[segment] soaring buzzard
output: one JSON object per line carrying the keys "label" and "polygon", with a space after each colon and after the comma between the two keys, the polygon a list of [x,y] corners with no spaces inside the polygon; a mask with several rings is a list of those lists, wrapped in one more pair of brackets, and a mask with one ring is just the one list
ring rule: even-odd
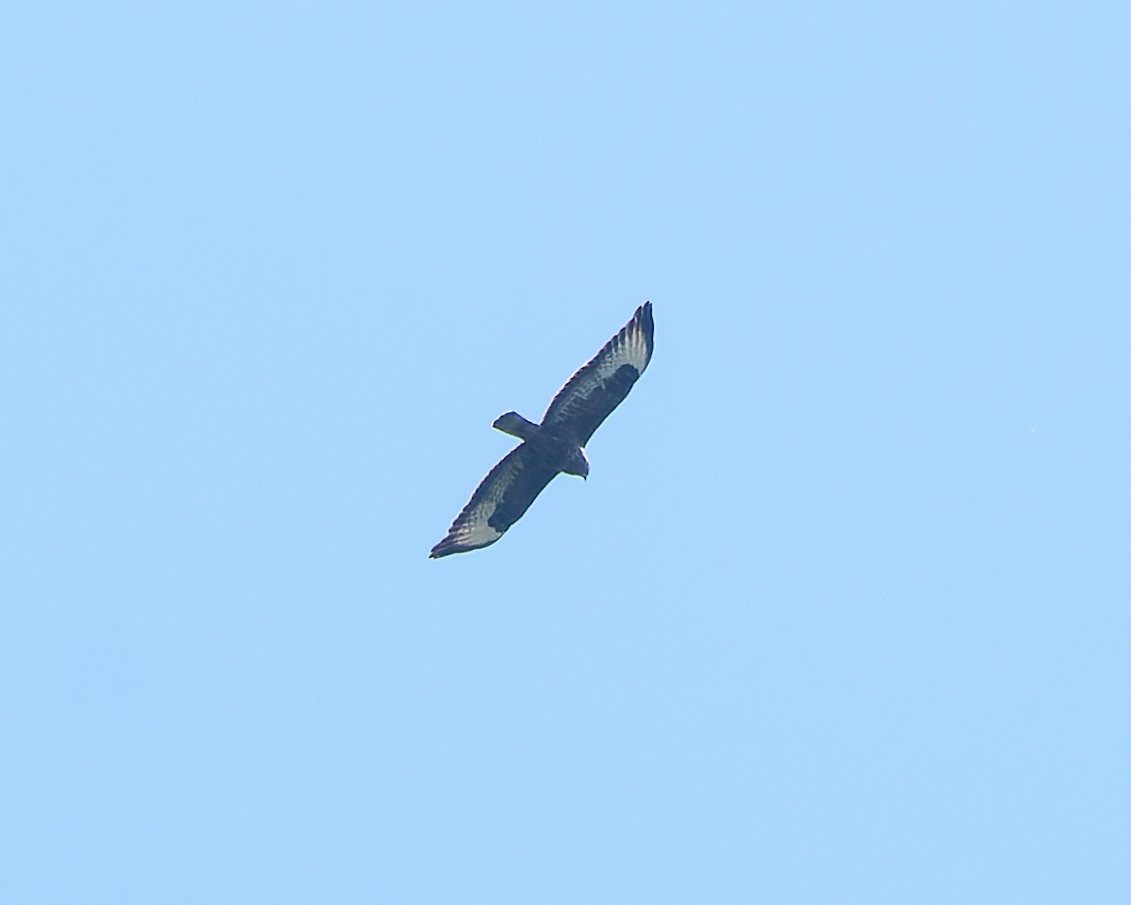
{"label": "soaring buzzard", "polygon": [[559,472],[586,477],[590,469],[584,448],[592,434],[628,393],[650,361],[653,349],[653,321],[650,301],[639,307],[627,325],[567,381],[551,402],[540,424],[535,424],[512,411],[500,416],[492,426],[525,441],[500,460],[482,481],[445,536],[429,553],[434,558],[476,549],[495,543],[525,512],[537,496]]}

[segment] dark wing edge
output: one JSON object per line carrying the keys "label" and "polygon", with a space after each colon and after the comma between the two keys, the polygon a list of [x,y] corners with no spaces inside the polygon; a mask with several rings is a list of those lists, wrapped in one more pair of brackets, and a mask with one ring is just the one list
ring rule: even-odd
{"label": "dark wing edge", "polygon": [[590,361],[573,374],[552,400],[543,418],[543,425],[555,424],[569,430],[583,447],[596,429],[627,395],[650,361],[654,344],[654,327],[651,302],[646,302],[637,309],[632,318]]}
{"label": "dark wing edge", "polygon": [[480,483],[467,504],[453,522],[446,535],[430,552],[430,559],[482,548],[494,543],[522,516],[542,490],[558,472],[544,465],[533,448],[523,443],[500,460]]}

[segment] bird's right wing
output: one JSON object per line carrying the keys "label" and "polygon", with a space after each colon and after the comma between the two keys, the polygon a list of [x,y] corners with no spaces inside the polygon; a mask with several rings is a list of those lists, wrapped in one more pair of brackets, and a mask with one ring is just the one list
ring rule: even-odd
{"label": "bird's right wing", "polygon": [[485,547],[497,541],[525,512],[538,495],[558,472],[544,465],[537,454],[527,443],[523,443],[497,463],[479,485],[468,503],[454,521],[447,534],[430,552],[430,557],[435,558]]}
{"label": "bird's right wing", "polygon": [[586,364],[573,375],[552,400],[543,418],[543,424],[564,428],[584,447],[593,433],[605,419],[625,398],[650,361],[654,342],[654,327],[651,303],[647,301],[637,309],[632,319]]}

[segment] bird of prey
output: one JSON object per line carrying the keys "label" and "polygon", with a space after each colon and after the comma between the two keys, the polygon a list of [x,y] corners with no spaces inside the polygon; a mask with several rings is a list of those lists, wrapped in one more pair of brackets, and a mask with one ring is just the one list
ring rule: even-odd
{"label": "bird of prey", "polygon": [[492,426],[523,441],[491,469],[451,526],[446,536],[430,550],[431,559],[485,547],[497,541],[526,511],[537,496],[559,472],[586,478],[590,468],[584,449],[593,432],[624,399],[649,363],[653,349],[653,319],[650,301],[639,307],[629,322],[586,364],[578,370],[556,394],[538,425],[511,411],[499,417]]}

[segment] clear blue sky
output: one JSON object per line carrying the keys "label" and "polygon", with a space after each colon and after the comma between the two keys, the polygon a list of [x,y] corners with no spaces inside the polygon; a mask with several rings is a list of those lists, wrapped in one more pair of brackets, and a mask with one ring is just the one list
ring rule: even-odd
{"label": "clear blue sky", "polygon": [[[1131,901],[1131,427],[1131,15],[1122,3],[450,4],[282,1],[269,3],[13,3],[0,27],[0,258],[2,549],[0,553],[0,902],[87,905],[258,903],[1120,903]],[[647,374],[590,443],[591,479],[558,478],[495,547],[436,562],[426,555],[511,440],[489,425],[510,408],[537,419],[555,390],[648,299],[655,305],[656,351]]]}

